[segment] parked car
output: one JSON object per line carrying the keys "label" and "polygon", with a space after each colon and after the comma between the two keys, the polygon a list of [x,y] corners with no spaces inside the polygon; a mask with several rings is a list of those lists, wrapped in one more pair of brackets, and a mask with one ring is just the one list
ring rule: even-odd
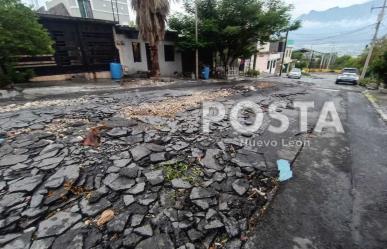
{"label": "parked car", "polygon": [[336,84],[338,84],[342,82],[351,83],[354,85],[356,85],[357,84],[359,80],[359,76],[358,69],[354,68],[344,68],[340,74],[338,76],[336,80]]}
{"label": "parked car", "polygon": [[297,68],[293,68],[288,74],[288,78],[292,78],[299,79],[302,77],[302,73],[301,69]]}

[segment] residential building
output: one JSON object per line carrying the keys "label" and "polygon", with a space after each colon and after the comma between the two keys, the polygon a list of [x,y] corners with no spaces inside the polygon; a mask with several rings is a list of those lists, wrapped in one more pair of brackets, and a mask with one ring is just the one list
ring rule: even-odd
{"label": "residential building", "polygon": [[[116,43],[120,56],[120,60],[126,75],[135,74],[139,72],[145,72],[150,71],[151,66],[149,45],[140,38],[138,30],[132,27],[122,26],[116,26]],[[163,42],[159,42],[158,53],[161,76],[173,76],[182,73],[182,54],[176,49],[175,42],[177,35],[176,33],[167,31]]]}
{"label": "residential building", "polygon": [[[110,62],[120,62],[123,66],[123,70],[126,75],[146,76],[151,67],[149,46],[139,38],[139,32],[134,28],[126,26],[121,26],[112,21],[87,18],[46,14],[39,13],[39,21],[48,32],[54,42],[55,53],[50,55],[22,56],[16,68],[33,69],[36,76],[34,80],[38,81],[55,80],[65,80],[77,77],[89,79],[96,78],[110,78]],[[175,42],[177,38],[177,33],[173,32],[166,32],[165,41],[160,42],[159,49],[159,58],[160,72],[162,76],[172,76],[182,73],[182,54],[176,49]]]}
{"label": "residential building", "polygon": [[284,42],[280,42],[276,41],[278,42],[274,42],[259,44],[257,46],[257,50],[258,50],[257,54],[253,55],[249,61],[246,69],[255,69],[261,73],[268,74],[279,74],[280,70],[282,59],[283,54],[285,53],[284,62],[284,69],[287,71],[291,62],[292,62],[291,58],[293,49],[292,45],[287,47],[284,53]]}
{"label": "residential building", "polygon": [[91,18],[118,22],[122,25],[128,25],[130,21],[129,14],[129,9],[128,2],[124,0],[53,0],[46,2],[46,4],[48,11],[58,5],[63,4],[66,8],[71,16],[76,17]]}

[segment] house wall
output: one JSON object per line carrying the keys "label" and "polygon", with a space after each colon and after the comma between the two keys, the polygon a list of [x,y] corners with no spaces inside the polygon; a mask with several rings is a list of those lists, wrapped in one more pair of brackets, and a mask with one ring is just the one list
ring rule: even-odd
{"label": "house wall", "polygon": [[[257,70],[262,73],[268,73],[272,74],[276,73],[276,68],[278,63],[280,63],[280,53],[273,54],[265,53],[260,53],[262,54],[258,54],[256,60],[256,66],[255,70]],[[268,66],[268,61],[269,63],[269,69]],[[251,60],[253,61],[253,56]]]}
{"label": "house wall", "polygon": [[[125,34],[116,34],[116,41],[117,47],[119,51],[120,56],[120,60],[126,74],[133,74],[139,71],[148,71],[146,49],[145,42],[139,39],[131,39],[127,38]],[[159,58],[160,72],[162,76],[173,76],[175,72],[180,73],[182,72],[182,58],[181,53],[177,51],[175,46],[175,60],[170,62],[165,61],[165,56],[164,45],[176,45],[171,41],[164,41],[159,43]],[[141,62],[134,62],[133,52],[132,47],[132,42],[139,42],[141,49]]]}

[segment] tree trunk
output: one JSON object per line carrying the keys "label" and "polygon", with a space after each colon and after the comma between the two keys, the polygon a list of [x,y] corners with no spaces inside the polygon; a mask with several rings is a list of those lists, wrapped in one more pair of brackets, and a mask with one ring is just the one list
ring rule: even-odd
{"label": "tree trunk", "polygon": [[159,78],[160,76],[160,67],[159,63],[158,48],[157,44],[155,45],[151,45],[149,46],[151,54],[151,77]]}

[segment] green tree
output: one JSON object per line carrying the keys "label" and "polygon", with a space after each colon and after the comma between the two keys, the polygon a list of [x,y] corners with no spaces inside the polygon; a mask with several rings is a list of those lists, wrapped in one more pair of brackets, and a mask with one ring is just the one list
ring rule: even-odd
{"label": "green tree", "polygon": [[34,55],[54,52],[52,51],[52,42],[47,32],[38,21],[37,17],[33,11],[27,7],[21,4],[19,0],[0,0],[0,86],[12,82],[14,71],[13,65],[15,62],[17,56],[22,55]]}
{"label": "green tree", "polygon": [[344,56],[337,57],[334,64],[333,64],[332,68],[336,69],[340,69],[340,70],[347,67],[358,68],[358,70],[361,66],[360,62],[359,57],[355,57],[348,55],[342,55]]}
{"label": "green tree", "polygon": [[199,27],[199,39],[196,44],[195,38],[194,1],[185,1],[184,5],[187,14],[177,14],[169,19],[169,27],[179,33],[178,46],[184,49],[209,48],[219,55],[220,60],[223,65],[231,65],[239,58],[247,58],[256,53],[257,42],[266,42],[275,39],[279,39],[282,33],[288,29],[297,29],[300,25],[299,21],[290,26],[291,15],[290,14],[291,6],[285,4],[279,0],[197,0],[198,7]]}
{"label": "green tree", "polygon": [[371,71],[376,78],[384,82],[384,85],[386,89],[387,87],[387,50],[382,53],[383,54],[377,55],[377,56],[371,65]]}

